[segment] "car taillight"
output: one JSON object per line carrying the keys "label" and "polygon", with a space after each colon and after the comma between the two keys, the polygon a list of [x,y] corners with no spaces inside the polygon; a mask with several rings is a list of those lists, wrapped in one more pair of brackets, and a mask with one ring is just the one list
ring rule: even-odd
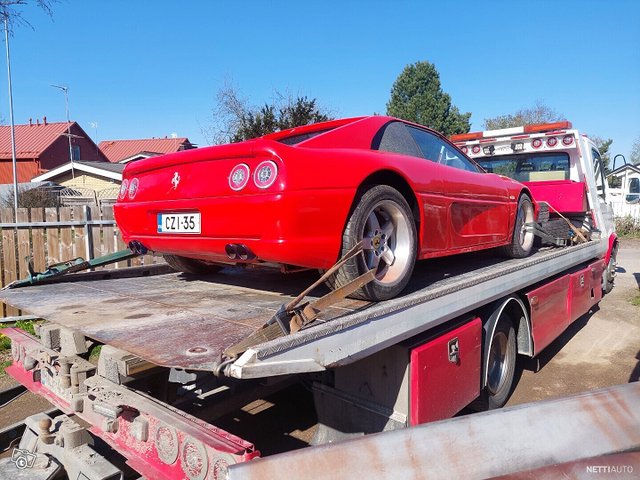
{"label": "car taillight", "polygon": [[474,145],[472,148],[472,152],[475,154],[477,154],[479,153],[481,149],[479,145]]}
{"label": "car taillight", "polygon": [[249,166],[243,163],[235,166],[231,171],[229,178],[229,185],[232,190],[237,191],[241,190],[248,184],[250,176],[250,171]]}
{"label": "car taillight", "polygon": [[539,138],[537,138],[533,140],[531,145],[532,145],[533,148],[536,149],[540,148],[542,145],[542,140]]}
{"label": "car taillight", "polygon": [[556,137],[551,137],[547,139],[547,143],[546,141],[548,147],[554,147],[557,145],[558,141]]}
{"label": "car taillight", "polygon": [[573,136],[571,135],[566,135],[568,136],[564,136],[562,141],[563,145],[568,146],[570,146],[573,142]]}
{"label": "car taillight", "polygon": [[119,199],[124,199],[127,193],[129,186],[129,181],[126,179],[125,178],[122,182],[119,194]]}
{"label": "car taillight", "polygon": [[275,182],[277,175],[277,166],[274,162],[269,160],[265,160],[259,164],[254,172],[253,177],[254,184],[261,189],[265,189],[271,186]]}
{"label": "car taillight", "polygon": [[139,184],[139,179],[135,178],[130,181],[128,191],[128,195],[129,199],[133,199],[135,196],[137,192]]}

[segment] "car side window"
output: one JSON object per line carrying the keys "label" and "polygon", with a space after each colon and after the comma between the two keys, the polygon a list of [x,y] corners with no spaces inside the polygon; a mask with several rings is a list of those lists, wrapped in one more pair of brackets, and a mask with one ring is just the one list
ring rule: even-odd
{"label": "car side window", "polygon": [[403,123],[395,121],[387,124],[380,129],[373,140],[372,149],[377,150],[403,154],[416,157],[422,157],[423,155],[415,141]]}
{"label": "car side window", "polygon": [[423,153],[425,158],[450,167],[473,172],[481,171],[470,161],[459,152],[441,139],[434,135],[426,131],[414,127],[408,126],[408,129]]}

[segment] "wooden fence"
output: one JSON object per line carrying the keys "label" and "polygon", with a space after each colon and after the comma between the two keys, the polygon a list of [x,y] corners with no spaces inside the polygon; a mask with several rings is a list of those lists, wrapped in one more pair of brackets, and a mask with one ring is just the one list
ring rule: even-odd
{"label": "wooden fence", "polygon": [[[14,219],[14,208],[0,208],[0,249],[1,285],[6,285],[14,280],[26,278],[28,274],[26,257],[32,257],[36,272],[42,272],[46,266],[79,257],[90,259],[118,251],[126,248],[114,219],[112,206],[84,206],[52,208],[19,208]],[[146,255],[103,267],[105,269],[119,268],[161,262],[160,258]],[[8,316],[18,315],[19,311],[12,307],[4,306],[3,315]]]}

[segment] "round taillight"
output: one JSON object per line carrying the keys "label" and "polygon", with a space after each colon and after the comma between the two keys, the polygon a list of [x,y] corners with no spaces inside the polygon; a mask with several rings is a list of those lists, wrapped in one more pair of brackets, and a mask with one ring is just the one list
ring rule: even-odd
{"label": "round taillight", "polygon": [[129,199],[133,199],[135,196],[137,192],[139,184],[139,182],[137,178],[135,178],[130,181],[128,191],[128,195]]}
{"label": "round taillight", "polygon": [[125,178],[122,182],[119,194],[119,198],[123,200],[126,195],[129,187],[129,181],[126,179]]}
{"label": "round taillight", "polygon": [[531,145],[532,145],[533,148],[536,149],[540,148],[542,145],[542,140],[539,138],[537,138],[533,140]]}
{"label": "round taillight", "polygon": [[481,150],[480,146],[479,145],[475,145],[472,147],[472,151],[474,154],[478,154]]}
{"label": "round taillight", "polygon": [[546,142],[548,147],[554,147],[557,145],[558,141],[556,137],[549,137]]}
{"label": "round taillight", "polygon": [[267,160],[260,163],[254,172],[253,177],[254,182],[257,187],[261,189],[265,189],[271,186],[275,182],[277,175],[277,165],[273,161]]}
{"label": "round taillight", "polygon": [[468,153],[468,148],[466,146],[462,146],[461,149],[462,152],[466,154]]}
{"label": "round taillight", "polygon": [[572,145],[573,143],[573,136],[571,135],[566,135],[568,136],[564,136],[562,141],[563,145],[568,146]]}
{"label": "round taillight", "polygon": [[250,171],[249,166],[243,163],[235,166],[232,170],[229,176],[229,185],[232,190],[237,191],[241,190],[248,184],[250,176]]}

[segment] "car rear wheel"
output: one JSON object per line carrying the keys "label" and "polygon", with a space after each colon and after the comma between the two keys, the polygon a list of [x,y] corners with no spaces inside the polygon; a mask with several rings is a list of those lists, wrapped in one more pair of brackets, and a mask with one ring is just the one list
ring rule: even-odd
{"label": "car rear wheel", "polygon": [[526,230],[527,224],[534,222],[534,211],[533,204],[530,197],[526,194],[522,194],[519,199],[511,242],[502,249],[506,255],[513,258],[523,258],[528,256],[532,249],[534,241],[534,232]]}
{"label": "car rear wheel", "polygon": [[327,281],[330,288],[336,289],[370,270],[375,268],[375,279],[352,294],[352,297],[366,300],[379,301],[395,297],[405,288],[412,274],[416,259],[417,243],[416,227],[410,207],[404,197],[394,188],[384,185],[376,185],[362,194],[349,218],[343,235],[342,254],[344,254],[362,240],[364,244],[363,252],[349,260],[338,272]]}
{"label": "car rear wheel", "polygon": [[215,273],[222,269],[223,267],[219,265],[210,264],[202,261],[181,256],[167,254],[163,256],[168,265],[175,270],[190,274],[208,274]]}

